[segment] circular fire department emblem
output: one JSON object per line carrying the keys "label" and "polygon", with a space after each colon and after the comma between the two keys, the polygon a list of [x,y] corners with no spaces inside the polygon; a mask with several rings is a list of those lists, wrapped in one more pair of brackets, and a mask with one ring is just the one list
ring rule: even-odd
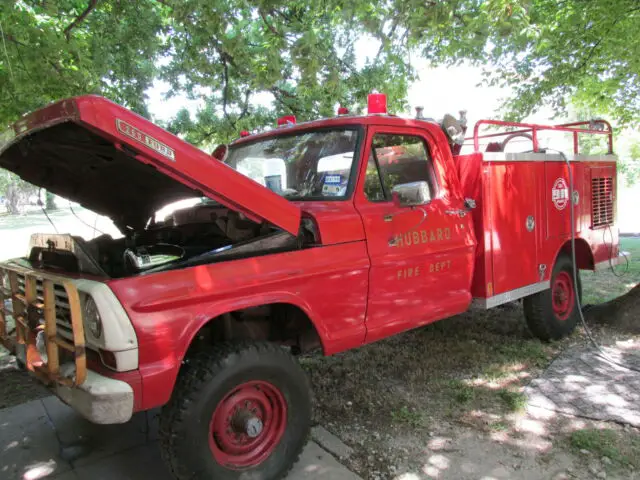
{"label": "circular fire department emblem", "polygon": [[557,178],[552,187],[552,200],[555,206],[559,210],[563,210],[567,205],[569,201],[569,190],[566,181],[562,178]]}

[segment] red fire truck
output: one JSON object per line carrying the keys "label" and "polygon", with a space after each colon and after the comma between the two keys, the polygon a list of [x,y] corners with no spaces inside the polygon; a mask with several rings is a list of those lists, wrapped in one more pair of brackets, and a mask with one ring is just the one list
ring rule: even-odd
{"label": "red fire truck", "polygon": [[[467,141],[470,153],[461,154],[464,121],[407,119],[386,114],[384,96],[372,95],[368,115],[349,115],[343,107],[337,117],[298,124],[289,116],[267,133],[247,134],[209,155],[126,109],[96,95],[67,99],[25,116],[0,137],[0,167],[111,219],[123,235],[84,239],[66,234],[34,234],[25,257],[1,263],[0,339],[27,369],[90,421],[103,424],[127,422],[135,412],[162,407],[160,427],[163,456],[177,479],[282,478],[296,460],[306,441],[310,423],[310,387],[294,356],[319,347],[326,356],[464,312],[474,303],[485,309],[522,299],[526,323],[534,335],[547,342],[567,335],[577,326],[579,285],[574,285],[571,238],[575,234],[575,267],[589,271],[616,263],[619,255],[616,221],[616,166],[610,125],[603,120],[555,126],[480,121]],[[563,132],[573,138],[573,151],[564,155],[542,145],[546,132]],[[608,154],[586,156],[579,151],[579,136],[605,136]],[[160,207],[185,198],[194,199],[195,205],[160,216]],[[511,153],[514,138],[528,142],[524,153]]]}

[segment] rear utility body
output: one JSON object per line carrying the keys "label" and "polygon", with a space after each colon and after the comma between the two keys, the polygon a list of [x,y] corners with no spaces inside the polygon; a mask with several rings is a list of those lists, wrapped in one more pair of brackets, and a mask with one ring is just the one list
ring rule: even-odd
{"label": "rear utility body", "polygon": [[[568,254],[571,235],[570,208],[573,203],[575,226],[577,268],[591,270],[608,267],[619,262],[618,231],[615,221],[616,187],[616,158],[612,151],[611,127],[605,121],[599,121],[597,130],[592,122],[555,126],[537,126],[494,121],[481,121],[475,128],[474,142],[476,151],[482,138],[491,139],[486,151],[454,156],[458,169],[465,196],[474,199],[477,207],[471,211],[478,247],[476,254],[472,292],[479,304],[487,308],[518,299],[549,288],[550,273],[557,258],[563,252]],[[512,130],[480,136],[478,130],[481,125],[505,127],[519,127],[518,133],[531,138],[550,131],[571,133],[573,139],[574,151],[565,153],[538,147],[533,142],[529,143],[536,151],[517,153],[500,151],[501,143],[494,141],[515,138]],[[609,153],[600,155],[584,155],[579,152],[577,135],[592,135],[605,134]],[[573,187],[573,202],[569,197]]]}
{"label": "rear utility body", "polygon": [[[196,405],[213,418],[207,435],[217,476],[220,469],[258,468],[286,436],[296,405],[287,405],[287,390],[303,396],[301,382],[286,383],[293,364],[266,343],[290,347],[292,354],[320,347],[326,356],[466,311],[473,301],[486,308],[523,298],[525,315],[532,331],[544,341],[562,337],[575,327],[577,285],[573,285],[570,239],[575,231],[577,268],[591,270],[618,262],[618,233],[616,225],[616,166],[610,125],[603,121],[551,126],[480,121],[465,144],[466,123],[447,116],[442,122],[386,116],[384,96],[375,95],[375,115],[351,116],[342,108],[335,118],[295,125],[295,117],[285,117],[277,129],[240,138],[208,155],[145,119],[102,98],[89,96],[65,100],[26,116],[0,137],[0,165],[26,180],[111,218],[122,234],[121,239],[105,235],[89,240],[69,235],[34,235],[26,257],[0,263],[0,338],[26,366],[87,418],[100,423],[125,422],[133,412],[167,405],[166,431],[208,424],[199,417],[180,424],[191,394],[213,401]],[[572,137],[573,151],[563,154],[541,145],[545,132],[564,132]],[[585,156],[579,150],[580,136],[604,137],[608,153]],[[214,375],[212,393],[175,391],[195,385],[187,375]],[[506,152],[513,137],[524,135],[527,153]],[[164,205],[191,198],[191,206],[161,214]],[[277,430],[269,420],[268,405],[280,405]],[[265,450],[241,458],[235,453],[254,444]],[[228,420],[235,427],[219,433]],[[271,364],[260,365],[261,351]],[[482,125],[495,128],[482,135]],[[235,362],[238,370],[222,368]],[[254,398],[242,403],[237,395]],[[576,222],[571,229],[571,208]]]}

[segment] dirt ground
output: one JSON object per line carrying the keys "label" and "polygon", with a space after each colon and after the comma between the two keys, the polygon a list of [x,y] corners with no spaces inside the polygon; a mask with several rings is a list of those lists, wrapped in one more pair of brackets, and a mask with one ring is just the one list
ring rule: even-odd
{"label": "dirt ground", "polygon": [[[521,318],[521,307],[516,305],[488,312],[473,312],[327,359],[306,358],[302,361],[310,375],[315,395],[315,420],[355,449],[355,454],[347,460],[347,465],[366,479],[384,479],[419,480],[433,478],[462,479],[501,478],[536,479],[587,478],[631,478],[635,467],[640,468],[640,433],[635,429],[559,415],[527,413],[523,387],[533,378],[539,375],[555,356],[569,346],[586,341],[581,332],[562,342],[545,345],[530,337]],[[637,447],[630,452],[633,461],[602,462],[598,444],[586,453],[581,453],[572,440],[573,432],[587,428],[603,428],[614,431],[621,444],[633,444]],[[622,332],[600,329],[595,332],[601,343],[610,344],[630,337]]]}

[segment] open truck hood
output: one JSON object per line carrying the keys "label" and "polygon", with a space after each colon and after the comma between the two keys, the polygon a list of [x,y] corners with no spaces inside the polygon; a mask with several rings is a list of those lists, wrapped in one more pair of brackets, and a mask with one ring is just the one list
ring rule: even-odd
{"label": "open truck hood", "polygon": [[0,167],[15,173],[26,181],[80,204],[93,211],[110,217],[121,230],[128,228],[141,229],[157,210],[174,201],[195,196],[206,196],[259,222],[266,221],[294,235],[298,233],[301,213],[299,207],[140,116],[106,99],[96,96],[82,96],[61,101],[27,115],[0,135]]}

